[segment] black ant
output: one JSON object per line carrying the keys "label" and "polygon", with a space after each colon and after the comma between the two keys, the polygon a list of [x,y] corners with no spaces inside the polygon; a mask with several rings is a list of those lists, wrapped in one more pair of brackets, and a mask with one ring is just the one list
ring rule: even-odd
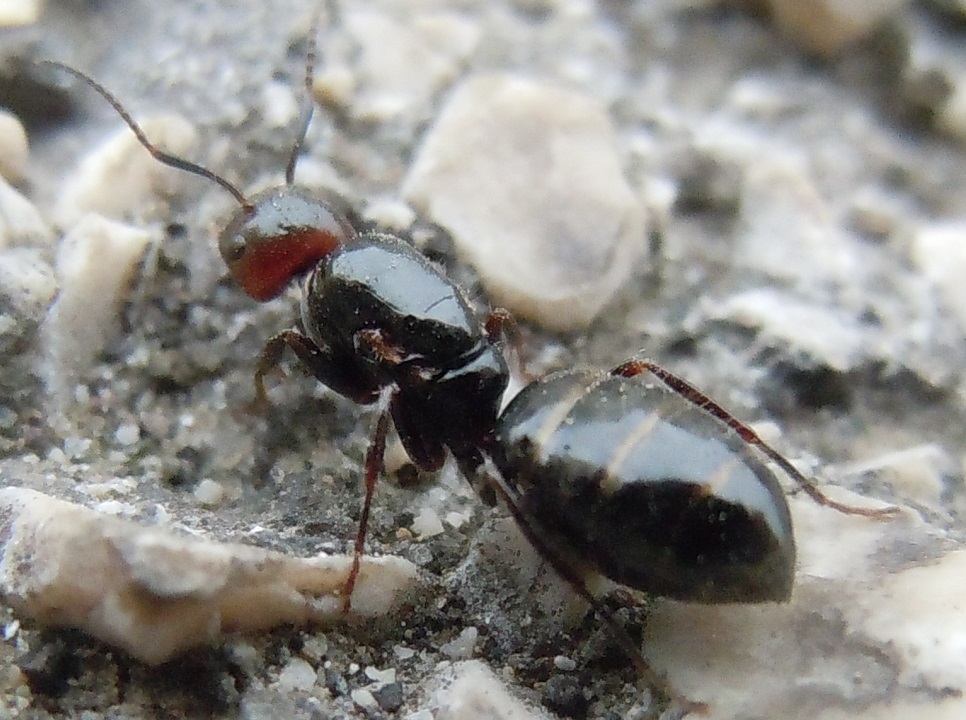
{"label": "black ant", "polygon": [[[365,540],[372,497],[383,462],[390,417],[413,463],[425,472],[440,469],[449,454],[486,502],[503,501],[532,545],[616,632],[616,637],[641,674],[684,714],[706,708],[679,695],[648,664],[610,609],[589,590],[588,576],[595,573],[648,594],[701,603],[787,602],[792,591],[796,554],[790,511],[781,486],[766,462],[774,462],[817,502],[845,513],[881,518],[897,508],[863,509],[834,502],[742,421],[686,381],[648,360],[629,360],[608,373],[558,372],[530,383],[500,412],[510,373],[501,349],[502,331],[510,317],[501,310],[479,315],[457,286],[407,242],[391,233],[361,229],[349,219],[341,199],[321,200],[294,186],[295,165],[313,110],[309,99],[286,170],[286,185],[249,197],[215,172],[157,148],[111,92],[84,73],[58,62],[44,61],[89,85],[111,104],[148,151],[161,163],[207,178],[231,193],[240,206],[218,239],[220,252],[231,274],[245,292],[258,301],[271,300],[297,277],[304,284],[300,315],[293,327],[272,337],[261,352],[254,379],[257,402],[265,402],[264,379],[288,347],[322,384],[360,405],[376,405],[377,418],[365,461],[365,490],[351,569],[344,584],[344,609],[348,612]],[[306,67],[306,96],[311,89],[315,49],[311,49]]]}

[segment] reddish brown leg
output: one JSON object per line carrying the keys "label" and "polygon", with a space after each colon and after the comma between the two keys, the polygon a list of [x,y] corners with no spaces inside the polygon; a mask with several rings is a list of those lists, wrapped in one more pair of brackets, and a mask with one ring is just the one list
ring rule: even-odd
{"label": "reddish brown leg", "polygon": [[670,717],[681,718],[692,713],[706,714],[708,708],[705,703],[690,700],[673,689],[665,678],[656,672],[642,655],[638,646],[618,620],[613,610],[601,601],[590,591],[580,571],[549,543],[530,522],[521,506],[518,495],[505,481],[489,457],[484,459],[483,484],[491,488],[502,500],[533,547],[595,612],[611,629],[620,647],[633,662],[638,673],[654,689],[678,711]]}
{"label": "reddish brown leg", "polygon": [[900,508],[894,506],[878,509],[859,507],[840,503],[828,497],[819,489],[814,481],[803,474],[782,455],[768,444],[752,429],[711,398],[682,378],[662,367],[648,360],[631,360],[612,370],[610,374],[626,377],[634,377],[645,372],[650,372],[669,388],[697,407],[723,422],[735,432],[744,442],[756,447],[777,465],[817,503],[843,513],[878,518],[893,515],[900,512]]}
{"label": "reddish brown leg", "polygon": [[489,340],[500,337],[505,339],[518,376],[527,384],[539,379],[529,372],[523,361],[521,352],[522,342],[517,322],[510,312],[502,308],[493,308],[487,316],[484,323],[484,333]]}
{"label": "reddish brown leg", "polygon": [[378,405],[378,415],[372,438],[365,458],[365,483],[364,500],[354,545],[353,559],[350,571],[342,590],[343,600],[343,613],[348,613],[351,606],[351,598],[358,576],[366,537],[372,499],[379,474],[383,466],[385,449],[390,417],[390,404],[395,387],[383,389]]}
{"label": "reddish brown leg", "polygon": [[[254,377],[255,396],[251,404],[251,411],[256,412],[264,410],[268,405],[268,398],[264,381],[268,373],[276,369],[284,351],[288,347],[295,349],[309,342],[307,338],[296,330],[289,329],[273,336],[267,341],[260,354]],[[304,350],[309,351],[307,345]]]}

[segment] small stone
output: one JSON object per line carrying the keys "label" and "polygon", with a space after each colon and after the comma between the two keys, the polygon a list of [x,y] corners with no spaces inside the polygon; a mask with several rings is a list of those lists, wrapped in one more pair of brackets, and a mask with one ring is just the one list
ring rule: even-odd
{"label": "small stone", "polygon": [[464,720],[468,718],[490,718],[494,720],[545,720],[550,717],[546,713],[529,707],[516,698],[502,681],[481,661],[465,661],[441,668],[428,684],[430,700],[428,704],[437,709],[434,715],[435,720]]}
{"label": "small stone", "polygon": [[194,497],[200,504],[210,507],[214,507],[220,504],[224,499],[226,494],[224,486],[219,482],[209,479],[204,479],[198,483],[193,492]]}
{"label": "small stone", "polygon": [[566,89],[512,75],[484,75],[464,80],[453,92],[419,150],[402,189],[405,197],[453,235],[457,252],[478,270],[492,303],[553,330],[576,331],[586,326],[602,309],[634,271],[645,249],[646,221],[642,203],[623,176],[613,128],[603,110],[588,97]]}
{"label": "small stone", "polygon": [[373,222],[384,228],[397,232],[404,232],[411,227],[416,218],[415,212],[404,202],[394,199],[381,198],[370,202],[366,206],[363,213],[366,220]]}
{"label": "small stone", "polygon": [[22,245],[37,247],[49,247],[53,245],[54,234],[35,206],[5,180],[0,177],[0,250],[13,246]]}
{"label": "small stone", "polygon": [[[327,50],[328,69],[313,88],[326,99],[340,98],[355,118],[371,121],[384,122],[401,117],[418,118],[428,111],[433,99],[455,79],[478,42],[480,33],[477,25],[464,18],[460,13],[449,11],[414,11],[396,16],[374,6],[361,5],[346,7],[342,15],[345,34],[335,40]],[[351,66],[351,78],[338,70]]]}
{"label": "small stone", "polygon": [[362,709],[373,709],[378,707],[378,703],[372,693],[372,692],[364,688],[358,688],[351,691],[350,696],[353,702]]}
{"label": "small stone", "polygon": [[117,443],[123,446],[131,446],[138,442],[140,438],[140,429],[137,423],[124,423],[115,430],[114,436]]}
{"label": "small stone", "polygon": [[26,174],[29,152],[29,147],[26,131],[17,117],[8,111],[0,108],[0,176],[10,182],[19,182],[23,180]]}
{"label": "small stone", "polygon": [[404,661],[412,658],[416,653],[414,649],[400,645],[393,646],[394,653],[399,660]]}
{"label": "small stone", "polygon": [[374,683],[383,684],[391,683],[396,681],[396,672],[395,668],[389,668],[382,670],[372,666],[367,666],[364,671],[365,676]]}
{"label": "small stone", "polygon": [[577,665],[573,659],[566,656],[558,655],[553,658],[554,666],[558,669],[565,672],[572,672],[576,669]]}
{"label": "small stone", "polygon": [[0,597],[19,614],[43,625],[77,628],[150,664],[164,663],[188,649],[214,642],[221,633],[251,632],[285,625],[336,622],[383,615],[398,604],[416,580],[416,568],[409,562],[389,556],[363,559],[350,613],[343,615],[339,596],[353,556],[318,556],[302,559],[239,544],[227,544],[180,536],[158,527],[145,527],[25,489],[8,487],[0,490]]}
{"label": "small stone", "polygon": [[421,508],[413,521],[411,528],[415,534],[424,539],[438,535],[444,532],[444,527],[436,511],[430,508]]}
{"label": "small stone", "polygon": [[299,114],[299,103],[293,92],[292,86],[288,83],[274,82],[267,82],[262,89],[262,108],[260,116],[266,127],[277,129],[286,129],[294,123]]}
{"label": "small stone", "polygon": [[773,288],[766,287],[741,292],[721,300],[708,300],[701,306],[701,313],[713,320],[726,320],[758,331],[764,343],[786,347],[791,354],[800,353],[809,363],[822,365],[840,372],[848,371],[874,351],[870,338],[856,318],[845,311],[806,301]]}
{"label": "small stone", "polygon": [[883,481],[888,483],[904,496],[938,509],[942,507],[942,496],[946,488],[946,479],[957,475],[956,461],[939,444],[927,443],[912,447],[888,452],[865,461],[854,463],[842,468],[843,472],[852,475],[873,473]]}
{"label": "small stone", "polygon": [[775,23],[785,34],[807,51],[829,58],[836,56],[847,48],[868,37],[890,18],[896,17],[909,0],[768,0]]}
{"label": "small stone", "polygon": [[966,616],[962,592],[962,580],[966,575],[966,551],[958,550],[950,553],[937,562],[909,569],[885,579],[880,592],[864,594],[861,609],[857,608],[856,616],[864,632],[898,653],[900,680],[903,684],[918,687],[941,688],[960,698],[960,710],[966,708],[962,699],[966,684],[966,665],[962,662],[966,649]]}
{"label": "small stone", "polygon": [[[129,129],[125,127],[86,155],[65,183],[55,209],[55,216],[62,227],[71,228],[90,212],[121,221],[161,217],[167,204],[165,198],[174,194],[185,178],[185,173],[158,162],[142,147]],[[160,116],[140,120],[144,133],[157,145],[167,151],[182,156],[187,156],[196,144],[196,132],[189,122],[179,116]]]}
{"label": "small stone", "polygon": [[55,394],[65,397],[69,386],[76,382],[76,374],[86,368],[103,347],[115,325],[119,308],[143,254],[149,245],[159,239],[158,235],[143,229],[121,224],[96,215],[89,215],[64,238],[58,251],[56,267],[60,290],[47,323],[47,350],[51,359],[50,378]]}
{"label": "small stone", "polygon": [[[817,286],[826,287],[830,282],[852,287],[864,270],[860,257],[849,237],[834,218],[833,208],[818,189],[805,160],[797,148],[780,145],[772,147],[747,139],[741,131],[727,132],[722,128],[716,145],[724,149],[729,142],[740,146],[744,168],[743,179],[741,224],[733,257],[736,264],[777,279],[792,283],[797,287]],[[788,248],[795,248],[791,256]]]}
{"label": "small stone", "polygon": [[963,332],[966,332],[966,284],[962,281],[966,276],[966,220],[950,220],[921,228],[913,237],[911,245],[911,257],[921,273],[935,288],[939,297],[958,322]]}
{"label": "small stone", "polygon": [[332,695],[336,697],[346,696],[349,692],[349,687],[346,678],[338,671],[330,667],[326,667],[324,671],[325,686]]}
{"label": "small stone", "polygon": [[469,659],[473,656],[478,638],[478,631],[476,627],[471,626],[463,629],[459,635],[451,641],[443,644],[440,648],[440,652],[452,660],[465,660]]}
{"label": "small stone", "polygon": [[302,654],[312,660],[317,664],[321,662],[327,654],[329,649],[328,639],[325,635],[319,634],[315,634],[305,638],[303,643]]}
{"label": "small stone", "polygon": [[278,681],[279,689],[286,691],[297,690],[308,691],[313,688],[317,680],[317,674],[315,668],[309,663],[303,659],[299,658],[292,658],[282,669],[279,674]]}
{"label": "small stone", "polygon": [[380,708],[385,711],[392,713],[398,711],[404,702],[403,686],[397,682],[391,682],[373,691],[373,695]]}
{"label": "small stone", "polygon": [[900,199],[894,196],[890,196],[879,189],[870,187],[858,191],[852,201],[849,213],[851,226],[862,235],[875,239],[884,239],[892,236],[901,225],[903,210]]}
{"label": "small stone", "polygon": [[0,3],[0,27],[19,26],[33,24],[39,19],[42,4],[41,0],[3,0]]}

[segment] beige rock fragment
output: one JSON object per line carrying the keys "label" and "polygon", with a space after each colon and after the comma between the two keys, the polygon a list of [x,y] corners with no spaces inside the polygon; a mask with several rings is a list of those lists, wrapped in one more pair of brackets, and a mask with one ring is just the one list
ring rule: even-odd
{"label": "beige rock fragment", "polygon": [[456,12],[405,6],[404,13],[394,14],[371,4],[362,4],[345,10],[343,17],[345,34],[336,38],[328,45],[326,66],[316,77],[314,92],[323,102],[335,102],[348,108],[355,117],[369,121],[384,122],[401,117],[421,117],[427,112],[436,96],[456,78],[465,61],[478,44],[480,33],[478,27]]}
{"label": "beige rock fragment", "polygon": [[963,592],[963,579],[966,575],[966,549],[950,553],[935,563],[909,569],[886,579],[879,593],[867,597],[860,612],[856,613],[856,620],[870,636],[890,645],[901,659],[900,678],[905,685],[931,688],[938,694],[943,692],[960,696],[960,708],[966,711],[966,700],[962,700],[966,685],[966,603]]}
{"label": "beige rock fragment", "polygon": [[462,720],[470,718],[488,718],[494,720],[545,720],[550,717],[545,712],[529,707],[511,694],[506,685],[481,661],[463,661],[450,666],[444,666],[430,682],[431,694],[428,704],[434,708],[433,717],[437,720]]}
{"label": "beige rock fragment", "polygon": [[634,271],[645,246],[645,214],[641,203],[623,175],[614,132],[606,114],[590,98],[566,89],[509,74],[476,76],[464,82],[455,90],[422,146],[403,186],[403,196],[452,233],[458,252],[477,269],[493,303],[553,330],[574,331],[588,325]]}
{"label": "beige rock fragment", "polygon": [[7,26],[16,26],[27,25],[35,23],[39,18],[42,6],[42,0],[0,0],[0,27]]}
{"label": "beige rock fragment", "polygon": [[29,150],[26,131],[17,117],[8,111],[0,108],[0,176],[11,182],[17,182],[24,179],[26,172]]}
{"label": "beige rock fragment", "polygon": [[966,286],[963,281],[966,276],[966,220],[959,219],[940,222],[920,228],[913,236],[910,247],[913,262],[920,273],[935,289],[939,298],[957,321],[962,329],[966,333]]}
{"label": "beige rock fragment", "polygon": [[52,244],[54,235],[49,225],[45,222],[37,208],[25,197],[0,177],[0,249],[18,245],[47,246]]}
{"label": "beige rock fragment", "polygon": [[[352,562],[351,556],[297,558],[253,547],[178,536],[165,529],[139,526],[21,487],[0,489],[0,594],[20,614],[44,625],[75,627],[150,664],[162,663],[190,648],[216,641],[221,633],[258,631],[288,624],[331,623],[344,620],[338,595]],[[364,558],[348,619],[385,615],[403,599],[416,580],[416,566],[397,557]]]}
{"label": "beige rock fragment", "polygon": [[86,367],[102,348],[113,329],[117,314],[137,266],[148,246],[158,239],[156,233],[116,222],[97,215],[88,215],[63,239],[57,255],[56,268],[60,290],[47,323],[48,355],[51,361],[50,378],[55,394],[71,385],[71,376]]}

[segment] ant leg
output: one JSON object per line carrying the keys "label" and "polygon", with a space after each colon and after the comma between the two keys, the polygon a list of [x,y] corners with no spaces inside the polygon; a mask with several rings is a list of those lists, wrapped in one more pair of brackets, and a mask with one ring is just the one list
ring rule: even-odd
{"label": "ant leg", "polygon": [[[277,367],[285,348],[290,347],[299,355],[298,348],[311,341],[296,330],[285,330],[271,337],[266,343],[259,356],[254,379],[255,396],[251,404],[252,412],[262,411],[268,407],[269,403],[264,381],[266,375]],[[306,347],[302,350],[311,352],[310,348]]]}
{"label": "ant leg", "polygon": [[525,384],[529,384],[538,378],[528,371],[522,358],[522,341],[518,324],[512,314],[504,308],[494,308],[486,316],[483,329],[486,337],[491,340],[498,337],[505,339],[513,357],[516,372]]}
{"label": "ant leg", "polygon": [[715,401],[690,383],[654,362],[646,360],[630,360],[611,371],[611,374],[631,378],[648,371],[670,389],[697,407],[726,424],[745,442],[757,448],[784,471],[797,485],[819,505],[829,507],[845,514],[858,515],[877,518],[894,515],[900,512],[900,508],[891,506],[879,509],[859,507],[837,502],[826,495],[818,488],[814,480],[807,477],[786,458],[767,443],[752,429]]}
{"label": "ant leg", "polygon": [[378,403],[378,415],[375,428],[365,459],[365,485],[364,500],[354,545],[353,560],[351,568],[342,590],[343,600],[343,613],[347,615],[351,606],[351,598],[358,576],[366,537],[371,505],[377,480],[384,463],[384,455],[389,424],[391,399],[397,390],[393,387],[388,387],[383,390]]}
{"label": "ant leg", "polygon": [[255,409],[263,409],[269,404],[264,384],[264,377],[277,366],[285,349],[291,349],[305,368],[318,380],[335,392],[360,404],[372,404],[379,396],[378,385],[370,378],[359,372],[354,363],[342,361],[325,347],[319,346],[298,327],[277,333],[269,339],[260,354],[254,378],[255,396],[252,405]]}
{"label": "ant leg", "polygon": [[708,708],[705,703],[690,700],[673,689],[665,678],[658,674],[643,656],[637,644],[619,622],[614,611],[591,592],[578,569],[564,558],[563,554],[552,546],[529,521],[517,493],[507,483],[490,458],[485,456],[483,463],[485,476],[482,484],[492,489],[502,500],[533,547],[573,589],[579,596],[589,603],[594,612],[609,625],[620,647],[632,661],[640,676],[665,699],[679,708],[680,714],[673,717],[680,718],[691,713],[705,714]]}

